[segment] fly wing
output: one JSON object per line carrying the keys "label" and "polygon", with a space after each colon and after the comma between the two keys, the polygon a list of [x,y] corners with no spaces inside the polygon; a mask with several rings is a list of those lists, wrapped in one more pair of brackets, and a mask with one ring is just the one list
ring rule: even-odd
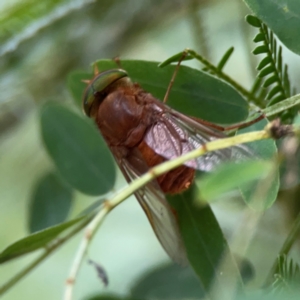
{"label": "fly wing", "polygon": [[[147,216],[156,235],[161,244],[170,257],[176,262],[183,265],[187,265],[187,259],[184,246],[181,237],[178,226],[177,221],[173,212],[158,184],[155,179],[134,193]],[[124,158],[119,158],[115,150],[113,152],[120,168],[128,183],[146,173],[149,169],[138,149],[134,149]]]}
{"label": "fly wing", "polygon": [[[148,130],[144,138],[146,143],[158,154],[168,159],[173,159],[200,147],[210,141],[226,137],[226,135],[222,132],[204,125],[180,113],[173,110],[161,114],[160,122],[153,124]],[[243,145],[239,145],[211,152],[185,163],[186,166],[204,171],[210,171],[222,162],[229,161],[234,159],[241,160],[254,156],[250,149]]]}

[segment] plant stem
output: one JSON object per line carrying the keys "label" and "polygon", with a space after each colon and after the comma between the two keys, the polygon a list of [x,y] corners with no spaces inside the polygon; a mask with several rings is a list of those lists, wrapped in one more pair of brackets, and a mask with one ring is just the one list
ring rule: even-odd
{"label": "plant stem", "polygon": [[190,49],[186,49],[185,51],[193,57],[198,60],[202,63],[220,78],[227,82],[243,95],[254,102],[255,103],[259,103],[260,100],[256,98],[256,97],[230,77],[221,71],[207,60],[205,58],[198,54],[194,51]]}
{"label": "plant stem", "polygon": [[288,109],[300,104],[300,94],[298,94],[296,95],[291,97],[273,105],[266,108],[261,111],[268,117],[275,115]]}
{"label": "plant stem", "polygon": [[80,244],[76,255],[73,263],[71,269],[68,279],[66,281],[66,286],[64,298],[65,300],[72,299],[73,289],[74,284],[81,265],[86,254],[90,241],[103,221],[105,217],[109,212],[113,208],[109,205],[104,204],[109,202],[104,202],[103,208],[99,212],[91,222],[89,223],[84,232],[84,235]]}

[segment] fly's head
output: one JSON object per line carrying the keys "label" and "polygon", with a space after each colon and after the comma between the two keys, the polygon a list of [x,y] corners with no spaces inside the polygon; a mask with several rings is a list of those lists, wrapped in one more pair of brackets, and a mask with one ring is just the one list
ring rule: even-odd
{"label": "fly's head", "polygon": [[98,107],[108,94],[112,87],[118,82],[125,78],[127,79],[128,75],[126,71],[121,69],[113,69],[105,71],[99,73],[97,69],[95,71],[95,76],[90,80],[85,81],[88,85],[84,92],[83,97],[83,109],[85,114],[89,117],[94,117],[97,112]]}

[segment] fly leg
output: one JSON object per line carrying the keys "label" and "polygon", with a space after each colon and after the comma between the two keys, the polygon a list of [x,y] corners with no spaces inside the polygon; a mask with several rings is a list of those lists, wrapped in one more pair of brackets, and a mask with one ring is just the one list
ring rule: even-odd
{"label": "fly leg", "polygon": [[265,114],[261,113],[259,113],[261,114],[257,117],[251,120],[245,122],[239,123],[225,127],[218,125],[215,124],[208,121],[192,117],[191,118],[197,122],[203,125],[222,131],[229,131],[242,128],[247,127],[265,118]]}
{"label": "fly leg", "polygon": [[263,119],[266,118],[265,114],[260,112],[260,115],[257,117],[251,120],[244,122],[232,125],[233,126],[224,127],[224,131],[228,131],[236,129],[238,129],[242,128],[247,127],[258,122]]}
{"label": "fly leg", "polygon": [[175,79],[176,76],[179,70],[179,68],[181,63],[187,55],[188,53],[185,51],[184,50],[180,59],[179,59],[176,67],[173,74],[169,84],[165,95],[163,101],[163,103],[167,103],[166,102],[169,96],[169,94],[174,83]]}

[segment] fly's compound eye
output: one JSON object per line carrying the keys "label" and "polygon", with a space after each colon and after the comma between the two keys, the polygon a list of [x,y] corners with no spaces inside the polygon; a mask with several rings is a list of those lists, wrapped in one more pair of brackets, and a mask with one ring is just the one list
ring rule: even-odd
{"label": "fly's compound eye", "polygon": [[107,87],[116,81],[124,77],[128,76],[127,72],[121,69],[114,69],[106,71],[105,71],[98,74],[91,80],[90,81],[84,93],[83,98],[83,109],[86,115],[90,117],[91,115],[91,110],[94,103],[97,100],[99,104],[102,102],[107,95],[104,91]]}

